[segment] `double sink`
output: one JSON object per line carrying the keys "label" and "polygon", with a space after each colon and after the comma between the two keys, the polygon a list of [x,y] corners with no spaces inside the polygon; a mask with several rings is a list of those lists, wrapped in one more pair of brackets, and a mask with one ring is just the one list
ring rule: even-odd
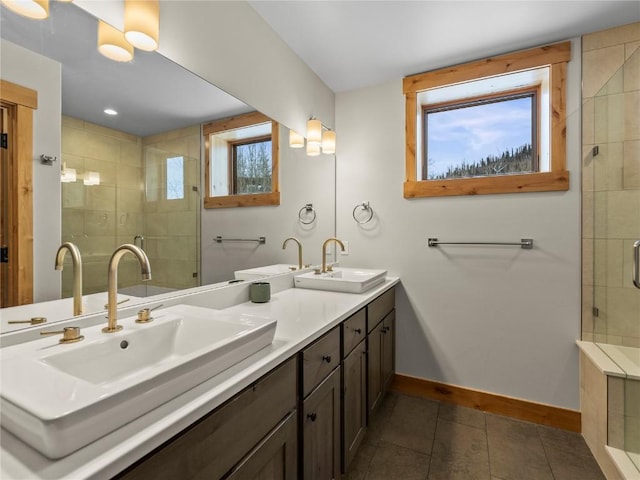
{"label": "double sink", "polygon": [[[61,345],[56,338],[49,337],[0,349],[2,380],[0,387],[0,411],[2,427],[51,459],[60,458],[90,443],[214,376],[272,343],[277,321],[272,318],[180,304],[154,311],[152,323],[137,323],[135,316],[118,320],[123,329],[114,333],[104,334],[100,325],[81,329],[84,341]],[[383,282],[386,277],[386,270],[336,268],[332,271],[318,274],[312,271],[294,276],[294,287],[353,293],[361,293]],[[278,270],[284,270],[285,265],[278,265]]]}

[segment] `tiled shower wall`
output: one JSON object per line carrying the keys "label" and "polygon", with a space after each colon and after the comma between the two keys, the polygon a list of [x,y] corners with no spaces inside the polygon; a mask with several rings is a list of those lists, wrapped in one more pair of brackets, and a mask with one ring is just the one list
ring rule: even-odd
{"label": "tiled shower wall", "polygon": [[[107,266],[111,253],[122,243],[133,243],[136,235],[145,236],[145,247],[152,269],[152,279],[148,285],[173,289],[197,286],[199,265],[199,223],[200,125],[143,138],[68,117],[62,117],[62,160],[68,168],[76,169],[78,177],[76,182],[62,183],[62,241],[70,241],[77,245],[82,255],[84,294],[107,291]],[[184,200],[166,200],[165,163],[167,156],[184,156]],[[118,285],[122,288],[141,284],[139,264],[133,256],[125,255],[120,262],[118,270]],[[62,294],[66,297],[72,295],[72,268],[67,254],[63,271]],[[100,173],[100,185],[83,185],[83,175],[90,171]]]}
{"label": "tiled shower wall", "polygon": [[[183,289],[199,285],[199,221],[201,200],[200,193],[201,130],[199,125],[142,138],[145,161],[147,197],[144,206],[145,248],[151,262],[153,274],[153,284],[162,287]],[[165,164],[167,157],[180,156],[184,161],[184,199],[166,200]]]}
{"label": "tiled shower wall", "polygon": [[[106,291],[107,281],[107,266],[111,254],[121,243],[133,243],[133,237],[143,230],[143,188],[142,140],[138,137],[66,116],[62,119],[62,161],[77,172],[77,181],[62,184],[62,242],[68,241],[77,245],[81,253],[83,262],[83,293],[87,294]],[[127,286],[139,283],[140,271],[136,260],[127,254],[122,260],[118,270],[119,286]],[[72,296],[72,269],[65,267],[63,271],[62,291],[63,297]],[[100,185],[84,185],[83,176],[88,172],[98,172],[100,176]],[[68,254],[65,259],[65,265],[70,262]]]}
{"label": "tiled shower wall", "polygon": [[[640,291],[631,284],[632,246],[634,240],[640,239],[640,81],[640,22],[584,36],[582,60],[583,70],[583,295],[582,334],[583,340],[636,347],[640,347]],[[593,147],[598,147],[598,152],[594,156]]]}

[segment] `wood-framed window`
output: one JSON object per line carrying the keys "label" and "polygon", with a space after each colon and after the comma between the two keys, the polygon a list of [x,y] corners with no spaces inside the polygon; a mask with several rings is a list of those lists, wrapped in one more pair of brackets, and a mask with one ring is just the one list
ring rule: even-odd
{"label": "wood-framed window", "polygon": [[278,171],[279,133],[278,123],[258,112],[247,114],[215,121],[203,125],[203,134],[205,142],[205,189],[204,208],[212,208],[276,205],[280,205],[280,196],[278,180]]}
{"label": "wood-framed window", "polygon": [[565,124],[566,66],[571,54],[570,41],[472,62],[407,77],[403,83],[406,105],[406,178],[404,186],[404,198],[442,196],[569,190],[569,174],[566,170],[566,129]]}

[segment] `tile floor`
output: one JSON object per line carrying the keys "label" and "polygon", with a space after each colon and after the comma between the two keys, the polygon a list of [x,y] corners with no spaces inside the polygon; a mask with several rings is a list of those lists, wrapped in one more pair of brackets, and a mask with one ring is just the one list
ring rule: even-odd
{"label": "tile floor", "polygon": [[588,480],[605,478],[580,434],[534,424],[450,404],[389,392],[381,405],[348,472],[343,478],[347,480],[458,480],[486,479],[491,480],[536,480],[540,479],[561,480]]}

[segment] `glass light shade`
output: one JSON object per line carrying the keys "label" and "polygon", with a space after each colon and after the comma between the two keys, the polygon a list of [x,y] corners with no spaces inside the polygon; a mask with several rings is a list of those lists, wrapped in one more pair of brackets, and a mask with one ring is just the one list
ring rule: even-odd
{"label": "glass light shade", "polygon": [[320,155],[320,145],[318,144],[313,144],[308,141],[307,142],[306,152],[308,156],[316,156]]}
{"label": "glass light shade", "polygon": [[158,48],[159,38],[159,0],[125,0],[124,27],[125,37],[127,41],[137,48],[147,51],[153,51]]}
{"label": "glass light shade", "polygon": [[321,145],[322,133],[322,125],[320,120],[312,119],[307,122],[307,145],[311,144],[319,146]]}
{"label": "glass light shade", "polygon": [[75,182],[77,179],[76,169],[68,168],[67,169],[66,164],[63,164],[63,168],[61,171],[61,182],[64,183],[68,183]]}
{"label": "glass light shade", "polygon": [[127,62],[132,60],[134,55],[134,47],[126,41],[123,33],[114,27],[102,21],[99,21],[98,28],[98,49],[101,54],[112,60],[120,62]]}
{"label": "glass light shade", "polygon": [[83,183],[84,181],[84,185],[90,186],[91,185],[99,185],[100,183],[100,176],[99,172],[91,172],[91,171],[85,173]]}
{"label": "glass light shade", "polygon": [[305,145],[305,141],[304,137],[300,134],[290,129],[289,134],[289,146],[292,148],[303,148]]}
{"label": "glass light shade", "polygon": [[34,19],[46,19],[49,15],[49,0],[2,0],[2,3],[9,9],[23,16]]}
{"label": "glass light shade", "polygon": [[322,153],[327,154],[334,154],[336,150],[336,135],[335,131],[328,130],[324,132],[322,136]]}

